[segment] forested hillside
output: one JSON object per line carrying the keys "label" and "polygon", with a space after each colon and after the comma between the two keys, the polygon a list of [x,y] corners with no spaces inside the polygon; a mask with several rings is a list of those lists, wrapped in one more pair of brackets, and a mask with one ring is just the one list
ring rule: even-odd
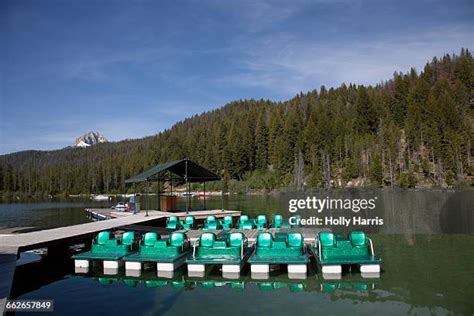
{"label": "forested hillside", "polygon": [[474,114],[474,62],[470,51],[463,49],[459,55],[446,55],[427,64],[421,72],[412,69],[407,73],[395,73],[393,78],[376,86],[343,85],[337,88],[322,88],[306,93],[301,93],[289,101],[277,103],[265,100],[241,100],[230,103],[219,109],[189,118],[154,136],[141,139],[101,144],[86,148],[72,148],[54,151],[29,151],[0,156],[0,191],[34,194],[125,192],[124,179],[157,163],[187,157],[222,175],[231,186],[244,183],[246,189],[271,189],[285,187],[301,189],[305,187],[388,186],[433,186],[472,185],[472,147]]}

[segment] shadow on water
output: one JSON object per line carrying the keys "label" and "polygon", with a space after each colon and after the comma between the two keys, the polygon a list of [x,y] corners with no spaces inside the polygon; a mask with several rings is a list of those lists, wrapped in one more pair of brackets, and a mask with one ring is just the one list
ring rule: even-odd
{"label": "shadow on water", "polygon": [[40,261],[21,265],[16,267],[13,283],[10,296],[12,299],[20,297],[25,294],[39,289],[43,287],[64,279],[74,272],[72,260],[63,260],[59,262],[57,261],[44,259]]}
{"label": "shadow on water", "polygon": [[467,190],[453,193],[448,197],[441,209],[439,219],[439,223],[444,234],[445,233],[451,233],[470,234],[474,233],[474,191]]}

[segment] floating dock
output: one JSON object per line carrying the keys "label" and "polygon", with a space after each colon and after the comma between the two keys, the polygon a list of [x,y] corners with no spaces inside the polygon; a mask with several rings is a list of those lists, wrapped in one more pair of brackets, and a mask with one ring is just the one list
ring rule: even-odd
{"label": "floating dock", "polygon": [[[178,216],[179,220],[184,220],[186,216],[190,216],[191,215],[195,217],[195,219],[205,219],[209,216],[214,216],[217,218],[223,218],[227,216],[237,217],[241,215],[241,211],[227,210],[192,210],[187,213],[185,211],[173,212],[162,212],[169,215],[166,217],[173,216]],[[102,220],[118,218],[127,217],[133,215],[133,213],[127,212],[117,211],[113,209],[99,208],[85,208],[86,217],[97,220]],[[144,214],[147,212],[145,210],[140,210],[142,211],[136,214]],[[155,210],[150,210],[148,212],[161,212]]]}

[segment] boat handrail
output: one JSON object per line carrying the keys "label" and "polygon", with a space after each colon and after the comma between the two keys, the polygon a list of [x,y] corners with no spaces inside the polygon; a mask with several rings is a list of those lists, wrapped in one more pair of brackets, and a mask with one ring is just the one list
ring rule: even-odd
{"label": "boat handrail", "polygon": [[186,238],[185,236],[185,241],[183,245],[183,252],[184,250],[184,246],[186,243],[188,248],[189,247],[191,243],[191,242],[188,236],[186,235],[185,234]]}
{"label": "boat handrail", "polygon": [[241,259],[243,258],[244,248],[244,243],[249,241],[248,240],[248,239],[249,238],[245,237],[241,244]]}
{"label": "boat handrail", "polygon": [[322,249],[320,240],[319,239],[318,237],[318,255],[321,262],[322,256],[322,252],[321,254]]}
{"label": "boat handrail", "polygon": [[199,243],[199,239],[200,238],[196,239],[193,245],[193,259],[195,258],[195,254],[197,245]]}
{"label": "boat handrail", "polygon": [[373,242],[372,242],[371,238],[367,238],[369,239],[369,242],[371,250],[371,255],[374,256],[374,251]]}

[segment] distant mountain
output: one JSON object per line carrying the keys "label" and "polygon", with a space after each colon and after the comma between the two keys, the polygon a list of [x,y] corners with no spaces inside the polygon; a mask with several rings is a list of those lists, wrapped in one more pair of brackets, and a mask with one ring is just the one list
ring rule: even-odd
{"label": "distant mountain", "polygon": [[96,144],[101,143],[105,143],[109,141],[101,134],[101,133],[93,131],[91,131],[75,139],[74,147],[89,147]]}

